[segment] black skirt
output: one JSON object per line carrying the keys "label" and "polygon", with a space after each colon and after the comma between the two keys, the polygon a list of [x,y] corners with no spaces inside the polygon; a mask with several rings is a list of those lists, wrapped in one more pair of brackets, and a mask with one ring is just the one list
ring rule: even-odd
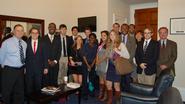
{"label": "black skirt", "polygon": [[82,66],[69,66],[69,70],[68,71],[69,75],[74,74],[82,74]]}

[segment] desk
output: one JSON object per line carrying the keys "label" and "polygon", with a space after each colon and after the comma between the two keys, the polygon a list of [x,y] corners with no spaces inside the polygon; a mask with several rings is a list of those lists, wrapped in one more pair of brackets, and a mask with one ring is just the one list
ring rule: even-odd
{"label": "desk", "polygon": [[78,104],[82,103],[81,102],[81,88],[77,88],[75,89],[69,88],[64,84],[60,85],[59,85],[61,90],[53,95],[48,95],[41,92],[34,92],[30,95],[28,97],[29,101],[31,101],[35,102],[39,104],[47,104],[51,102],[52,101],[59,100],[57,99],[64,97],[62,98],[67,98],[68,95],[76,93],[77,91],[79,92],[78,97]]}

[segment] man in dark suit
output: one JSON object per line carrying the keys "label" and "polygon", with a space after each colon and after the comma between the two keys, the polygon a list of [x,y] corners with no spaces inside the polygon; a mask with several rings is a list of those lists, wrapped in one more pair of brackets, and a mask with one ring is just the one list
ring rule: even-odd
{"label": "man in dark suit", "polygon": [[41,87],[42,77],[43,74],[47,74],[48,72],[48,57],[46,49],[46,47],[39,37],[40,32],[39,31],[37,28],[33,28],[30,30],[31,38],[29,38],[27,42],[26,59],[26,90],[28,95],[33,92],[40,91]]}
{"label": "man in dark suit", "polygon": [[122,85],[123,90],[128,90],[129,88],[129,83],[132,82],[132,78],[133,80],[136,76],[136,68],[134,67],[136,67],[133,61],[133,59],[135,55],[136,45],[135,38],[130,36],[129,30],[129,26],[126,24],[122,24],[121,27],[121,37],[122,41],[126,46],[130,55],[129,61],[132,65],[134,70],[135,70],[135,72],[133,72],[133,76],[131,75],[132,73],[127,74],[127,75],[122,76],[122,80],[120,81],[122,81],[121,85]]}
{"label": "man in dark suit", "polygon": [[153,30],[150,28],[146,28],[144,31],[144,36],[145,40],[138,43],[138,45],[136,49],[136,54],[135,56],[137,65],[138,81],[140,83],[149,85],[153,85],[155,81],[157,66],[157,62],[159,51],[159,49],[157,41],[152,40],[151,36],[153,35]]}
{"label": "man in dark suit", "polygon": [[59,67],[58,80],[58,84],[64,83],[64,79],[65,75],[67,78],[68,74],[67,74],[68,72],[68,56],[72,53],[70,52],[72,47],[73,41],[73,40],[72,36],[68,36],[67,33],[67,26],[65,24],[61,24],[59,27],[60,32],[59,37],[60,35],[61,47],[61,56],[59,62]]}
{"label": "man in dark suit", "polygon": [[71,30],[72,34],[73,44],[75,40],[75,39],[78,35],[78,27],[77,26],[73,26]]}
{"label": "man in dark suit", "polygon": [[177,58],[177,46],[176,42],[175,42],[171,40],[167,39],[168,33],[168,29],[166,27],[162,27],[159,29],[159,33],[160,41],[159,39],[160,46],[160,50],[159,59],[157,65],[158,65],[157,68],[157,76],[159,76],[159,74],[160,74],[162,70],[169,70],[174,77],[175,75],[175,62]]}
{"label": "man in dark suit", "polygon": [[59,68],[59,61],[61,54],[61,45],[60,36],[56,35],[56,27],[55,23],[50,23],[48,27],[49,33],[46,35],[45,35],[43,39],[44,39],[44,43],[47,47],[48,57],[48,63],[49,67],[47,76],[45,76],[44,85],[57,85],[58,72]]}

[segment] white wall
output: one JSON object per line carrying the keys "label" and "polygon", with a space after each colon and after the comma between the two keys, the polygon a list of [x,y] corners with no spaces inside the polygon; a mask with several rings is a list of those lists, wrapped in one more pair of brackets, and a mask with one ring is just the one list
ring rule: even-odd
{"label": "white wall", "polygon": [[[184,10],[185,12],[185,0],[158,0],[158,27],[165,26],[169,28],[170,18],[181,17],[185,17]],[[185,71],[184,67],[185,63],[185,53],[184,55],[185,50],[184,45],[185,35],[169,35],[169,38],[172,40],[176,41],[178,46],[178,57],[176,63],[176,75],[175,79],[174,84],[173,86],[178,87],[183,97],[183,101],[185,101]]]}
{"label": "white wall", "polygon": [[[51,22],[55,22],[57,24],[57,28],[60,24],[64,23],[68,26],[68,30],[70,31],[72,26],[77,25],[77,18],[80,17],[93,16],[97,16],[97,33],[100,33],[101,30],[107,29],[108,25],[108,0],[33,0],[29,1],[25,0],[1,0],[0,7],[0,14],[2,15],[6,15],[17,16],[34,18],[43,19],[45,20],[45,32],[48,32],[47,29],[48,24]],[[70,32],[67,34],[71,34]]]}
{"label": "white wall", "polygon": [[135,24],[134,13],[135,15],[135,10],[138,9],[151,8],[153,8],[158,7],[158,3],[156,2],[152,2],[154,3],[149,3],[135,4],[131,4],[130,7],[130,24]]}
{"label": "white wall", "polygon": [[112,29],[112,24],[116,22],[121,24],[126,23],[128,23],[129,13],[129,5],[126,1],[125,3],[125,0],[108,0],[108,28],[109,30]]}

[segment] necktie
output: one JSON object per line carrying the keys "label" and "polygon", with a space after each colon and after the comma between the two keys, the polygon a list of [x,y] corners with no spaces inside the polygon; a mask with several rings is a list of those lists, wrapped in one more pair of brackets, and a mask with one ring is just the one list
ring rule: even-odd
{"label": "necktie", "polygon": [[66,47],[65,43],[65,39],[63,37],[63,54],[65,58],[67,56],[66,51],[65,45]]}
{"label": "necktie", "polygon": [[148,45],[147,41],[145,41],[145,44],[143,48],[144,53],[145,53]]}
{"label": "necktie", "polygon": [[165,48],[165,43],[163,39],[162,48]]}
{"label": "necktie", "polygon": [[125,35],[123,33],[123,43],[125,43]]}
{"label": "necktie", "polygon": [[34,54],[36,54],[36,41],[34,41]]}
{"label": "necktie", "polygon": [[24,61],[24,55],[23,48],[21,44],[21,40],[19,40],[19,46],[20,58],[21,63],[24,64],[25,59]]}

